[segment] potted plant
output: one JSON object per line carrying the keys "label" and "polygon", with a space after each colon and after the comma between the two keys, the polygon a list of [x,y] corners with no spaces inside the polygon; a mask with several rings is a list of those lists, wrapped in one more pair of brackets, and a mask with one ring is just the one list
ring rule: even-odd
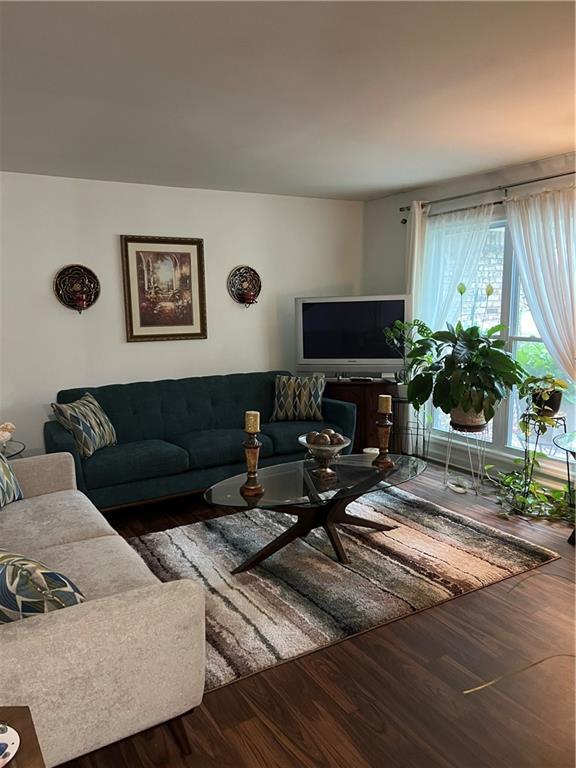
{"label": "potted plant", "polygon": [[568,390],[568,384],[565,380],[556,378],[553,374],[549,373],[542,376],[528,376],[519,388],[519,395],[521,399],[529,398],[529,406],[536,415],[544,417],[553,418],[559,411],[561,406],[563,391]]}
{"label": "potted plant", "polygon": [[501,516],[507,518],[511,515],[517,515],[565,520],[574,524],[574,506],[571,502],[569,485],[565,484],[560,488],[553,489],[544,485],[534,478],[534,473],[540,466],[538,459],[544,454],[533,452],[526,457],[514,459],[515,469],[508,472],[498,472],[494,478],[489,472],[495,467],[491,464],[484,466],[488,477],[497,487],[497,494],[498,502],[503,508]]}
{"label": "potted plant", "polygon": [[429,338],[432,334],[430,328],[420,320],[416,319],[408,322],[395,321],[393,325],[384,329],[385,340],[389,347],[399,352],[402,357],[402,367],[394,373],[399,398],[406,399],[408,385],[413,375],[426,360],[417,357],[413,358],[408,356],[413,350],[422,338]]}
{"label": "potted plant", "polygon": [[[523,369],[504,348],[505,341],[495,337],[505,326],[497,325],[485,331],[474,325],[465,329],[459,320],[455,327],[449,324],[446,331],[437,331],[428,338],[421,339],[407,356],[418,363],[418,372],[408,385],[408,399],[417,410],[431,398],[433,405],[451,416],[451,427],[461,431],[481,431],[494,416],[496,407],[501,400],[508,396],[513,387],[521,384],[524,377]],[[426,362],[431,355],[432,362]]]}

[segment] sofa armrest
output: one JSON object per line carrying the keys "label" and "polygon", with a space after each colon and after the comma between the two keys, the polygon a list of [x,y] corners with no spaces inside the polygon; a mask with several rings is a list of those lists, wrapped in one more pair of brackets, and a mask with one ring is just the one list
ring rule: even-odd
{"label": "sofa armrest", "polygon": [[65,452],[70,453],[73,457],[76,470],[76,479],[78,488],[83,491],[87,491],[83,472],[82,459],[79,452],[73,435],[64,428],[60,423],[55,420],[51,420],[44,424],[44,440],[47,453]]}
{"label": "sofa armrest", "polygon": [[[323,398],[322,403],[322,412],[324,420],[330,423],[336,424],[342,428],[345,436],[350,438],[353,445],[356,425],[356,405],[345,401]],[[343,451],[344,454],[352,452],[352,445]]]}
{"label": "sofa armrest", "polygon": [[57,453],[53,454],[46,454],[19,459],[10,464],[21,486],[25,498],[32,497],[64,490],[73,490],[77,489],[73,457],[68,453]]}
{"label": "sofa armrest", "polygon": [[198,705],[203,696],[205,665],[204,593],[200,586],[189,580],[181,580],[137,589],[0,626],[0,698],[5,706],[29,705],[47,766],[59,764],[172,718]]}

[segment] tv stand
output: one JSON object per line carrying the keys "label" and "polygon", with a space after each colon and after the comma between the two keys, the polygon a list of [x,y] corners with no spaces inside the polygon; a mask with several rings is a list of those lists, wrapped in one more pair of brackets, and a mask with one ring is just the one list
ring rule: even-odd
{"label": "tv stand", "polygon": [[387,394],[397,398],[397,386],[393,381],[382,379],[363,379],[355,378],[327,380],[324,392],[324,397],[354,403],[357,408],[357,420],[355,437],[353,445],[353,453],[361,453],[365,447],[378,447],[378,439],[376,422],[378,403],[378,395]]}

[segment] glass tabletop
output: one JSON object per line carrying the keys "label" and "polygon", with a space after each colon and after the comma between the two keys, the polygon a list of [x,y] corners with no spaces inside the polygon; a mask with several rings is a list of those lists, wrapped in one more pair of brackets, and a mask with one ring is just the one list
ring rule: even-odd
{"label": "glass tabletop", "polygon": [[555,436],[553,439],[554,444],[559,448],[568,452],[571,453],[574,458],[576,458],[576,431],[571,432]]}
{"label": "glass tabletop", "polygon": [[24,443],[20,441],[14,440],[9,440],[2,446],[0,446],[0,450],[3,455],[8,459],[14,458],[20,454],[24,451],[26,447]]}
{"label": "glass tabletop", "polygon": [[230,506],[238,508],[296,506],[321,506],[337,494],[341,497],[356,495],[358,485],[367,484],[366,492],[373,490],[398,485],[416,477],[424,471],[426,463],[421,459],[412,456],[389,454],[395,466],[384,471],[372,466],[373,456],[366,454],[342,456],[331,467],[336,475],[328,481],[314,473],[318,465],[310,459],[264,467],[258,471],[258,479],[264,488],[264,494],[256,499],[245,499],[239,492],[246,479],[246,473],[223,480],[207,490],[204,495],[206,502],[220,506]]}

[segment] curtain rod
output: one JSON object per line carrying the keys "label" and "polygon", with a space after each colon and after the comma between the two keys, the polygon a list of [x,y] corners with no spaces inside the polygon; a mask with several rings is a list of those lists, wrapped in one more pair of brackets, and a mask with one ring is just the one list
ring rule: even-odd
{"label": "curtain rod", "polygon": [[[553,175],[534,178],[526,181],[497,186],[468,193],[451,196],[423,202],[424,205],[428,205],[455,200],[496,191],[501,191],[533,183],[550,180],[567,176],[574,175],[576,171],[570,171]],[[400,212],[410,211],[411,206],[404,206],[399,208]],[[501,200],[494,204],[501,204]]]}
{"label": "curtain rod", "polygon": [[[448,213],[453,213],[467,211],[477,209],[486,205],[491,204],[489,203],[485,204],[480,204],[472,206],[468,206],[455,209],[451,209]],[[430,214],[427,218],[432,218],[444,215],[445,211],[441,213]],[[492,205],[504,205],[504,200],[493,201]],[[403,224],[405,221],[403,218],[402,220]]]}

